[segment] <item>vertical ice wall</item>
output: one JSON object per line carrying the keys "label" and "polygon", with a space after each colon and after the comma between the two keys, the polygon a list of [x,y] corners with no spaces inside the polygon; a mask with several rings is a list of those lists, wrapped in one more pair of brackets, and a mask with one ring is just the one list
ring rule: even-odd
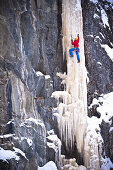
{"label": "vertical ice wall", "polygon": [[[83,146],[83,142],[84,134],[86,126],[86,118],[87,112],[86,110],[87,106],[87,102],[86,83],[86,74],[85,63],[84,50],[83,31],[82,18],[82,14],[81,1],[79,0],[63,0],[62,8],[63,12],[62,14],[63,32],[63,50],[65,54],[66,52],[67,64],[67,77],[66,90],[71,96],[71,100],[72,98],[71,104],[65,103],[69,107],[72,109],[67,113],[69,118],[68,117],[67,123],[68,129],[69,127],[68,133],[70,133],[70,128],[73,137],[72,143],[73,142],[75,137],[76,137],[77,147],[79,152],[82,152]],[[71,43],[71,34],[73,38],[74,39],[77,35],[78,33],[80,37],[80,44],[79,42],[80,52],[80,63],[77,63],[77,61],[75,51],[74,54],[74,58],[69,57],[69,49],[72,48]],[[65,110],[68,111],[68,109]],[[66,135],[69,136],[71,135]]]}
{"label": "vertical ice wall", "polygon": [[[83,149],[84,138],[85,130],[87,125],[86,121],[87,109],[87,102],[86,81],[86,74],[85,63],[84,50],[83,33],[82,16],[81,1],[79,0],[63,0],[62,3],[62,21],[63,27],[62,25],[63,33],[63,51],[67,61],[67,76],[65,76],[66,87],[66,91],[64,92],[54,92],[52,96],[58,99],[63,99],[63,103],[59,103],[58,106],[58,110],[59,114],[57,118],[58,118],[59,129],[62,140],[63,141],[65,142],[67,150],[68,150],[72,149],[75,141],[76,139],[77,144],[77,148],[80,153],[82,153]],[[76,55],[74,51],[74,56],[72,59],[69,55],[69,49],[72,48],[71,43],[71,34],[74,39],[77,35],[78,33],[80,37],[80,44],[79,42],[80,52],[80,56],[81,60],[80,63],[77,63]]]}

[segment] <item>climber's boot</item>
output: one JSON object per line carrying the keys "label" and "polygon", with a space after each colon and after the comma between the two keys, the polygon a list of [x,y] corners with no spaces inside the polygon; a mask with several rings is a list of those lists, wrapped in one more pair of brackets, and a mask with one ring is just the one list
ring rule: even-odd
{"label": "climber's boot", "polygon": [[77,63],[80,63],[80,61],[79,59]]}
{"label": "climber's boot", "polygon": [[73,55],[70,55],[70,57],[73,57]]}

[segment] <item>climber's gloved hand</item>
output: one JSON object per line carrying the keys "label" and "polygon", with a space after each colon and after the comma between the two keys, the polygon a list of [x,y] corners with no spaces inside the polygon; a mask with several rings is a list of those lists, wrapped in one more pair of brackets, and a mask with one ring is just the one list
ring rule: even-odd
{"label": "climber's gloved hand", "polygon": [[76,35],[79,36],[79,35],[80,34]]}

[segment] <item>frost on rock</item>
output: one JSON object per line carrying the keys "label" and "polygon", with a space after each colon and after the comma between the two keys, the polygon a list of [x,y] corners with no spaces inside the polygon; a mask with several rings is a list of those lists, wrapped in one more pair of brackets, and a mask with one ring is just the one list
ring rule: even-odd
{"label": "frost on rock", "polygon": [[[52,97],[56,98],[58,102],[58,106],[57,109],[58,113],[59,114],[55,113],[54,114],[57,118],[61,140],[65,142],[66,148],[69,151],[73,149],[74,144],[75,140],[77,144],[77,148],[80,153],[82,153],[83,149],[84,138],[86,126],[87,126],[86,122],[87,108],[87,101],[86,80],[86,70],[85,65],[84,48],[83,33],[82,16],[81,1],[79,0],[63,0],[62,5],[62,14],[63,36],[63,46],[64,58],[66,55],[67,65],[67,75],[62,76],[61,74],[56,74],[59,76],[63,78],[63,82],[64,82],[66,86],[65,91],[53,92]],[[71,43],[71,34],[74,39],[77,35],[78,33],[80,37],[80,57],[81,59],[79,64],[78,65],[76,55],[74,52],[74,57],[70,59],[69,53],[69,49],[72,48]]]}

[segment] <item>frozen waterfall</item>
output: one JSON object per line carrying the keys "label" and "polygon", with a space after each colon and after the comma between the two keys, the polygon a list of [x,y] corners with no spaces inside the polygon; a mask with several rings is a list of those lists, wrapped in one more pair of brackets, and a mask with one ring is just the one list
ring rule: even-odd
{"label": "frozen waterfall", "polygon": [[[58,107],[59,115],[59,127],[61,138],[66,144],[67,149],[72,149],[75,141],[76,139],[77,144],[77,148],[80,153],[84,152],[83,151],[83,147],[85,130],[87,125],[86,121],[87,109],[87,100],[86,79],[86,75],[85,62],[84,51],[83,30],[82,19],[82,15],[81,2],[78,0],[63,0],[62,5],[62,14],[63,36],[63,48],[64,56],[66,56],[67,64],[67,76],[65,76],[66,91],[64,92],[54,92],[52,96],[58,99],[61,98],[63,99],[63,103],[59,103]],[[69,49],[72,48],[71,43],[71,34],[74,39],[77,34],[81,35],[80,36],[80,54],[81,62],[77,63],[76,55],[74,52],[74,57],[70,59],[69,53]]]}
{"label": "frozen waterfall", "polygon": [[[87,105],[87,97],[86,78],[86,74],[87,74],[85,66],[84,46],[83,31],[82,11],[81,4],[81,0],[63,0],[62,5],[62,19],[63,41],[62,39],[64,58],[66,55],[67,65],[67,76],[66,74],[62,75],[61,73],[56,74],[63,79],[62,83],[64,83],[66,88],[65,87],[65,91],[59,91],[52,93],[52,97],[56,98],[58,102],[57,104],[58,104],[57,110],[58,110],[57,118],[61,140],[65,143],[67,151],[68,151],[72,150],[75,142],[76,141],[78,151],[83,157],[85,165],[88,169],[92,169],[99,170],[100,168],[98,145],[100,146],[102,142],[98,142],[98,136],[92,135],[90,134],[94,132],[95,131],[90,131],[88,128]],[[80,63],[77,63],[77,58],[75,52],[74,53],[74,58],[70,57],[69,53],[69,49],[72,48],[71,43],[71,37],[72,35],[73,39],[77,36],[78,33],[80,37],[79,47],[80,49]],[[95,157],[95,161],[94,162],[94,157],[92,154],[94,153]],[[90,152],[91,148],[94,152]],[[60,102],[61,100],[62,98],[62,103]]]}

